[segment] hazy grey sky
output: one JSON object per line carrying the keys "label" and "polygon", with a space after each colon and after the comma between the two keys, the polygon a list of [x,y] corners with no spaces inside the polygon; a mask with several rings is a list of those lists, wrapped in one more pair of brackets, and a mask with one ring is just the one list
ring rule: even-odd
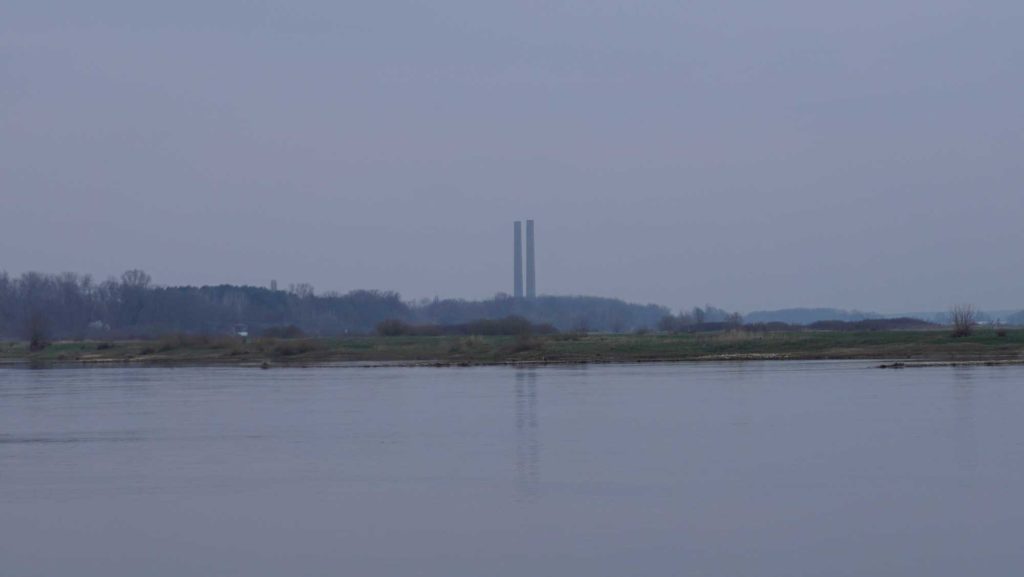
{"label": "hazy grey sky", "polygon": [[0,4],[0,269],[89,272],[101,277],[140,266],[162,284],[312,282],[318,290],[397,289],[407,298],[440,296],[485,297],[511,289],[512,220],[536,218],[539,293],[606,295],[679,307],[710,303],[733,310],[820,305],[891,311],[942,309],[957,301],[993,308],[1024,308],[1024,62],[1024,3],[937,0],[616,2],[597,0],[300,2],[182,1],[170,2],[6,0]]}

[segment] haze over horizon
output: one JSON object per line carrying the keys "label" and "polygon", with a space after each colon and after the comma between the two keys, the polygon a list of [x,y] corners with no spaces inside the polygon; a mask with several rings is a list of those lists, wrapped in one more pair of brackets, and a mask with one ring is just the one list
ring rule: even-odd
{"label": "haze over horizon", "polygon": [[1021,3],[899,0],[837,4],[792,0],[776,2],[624,2],[571,0],[493,5],[467,1],[270,3],[185,1],[164,5],[105,0],[86,3],[9,1],[0,9],[0,270],[92,273],[99,278],[142,267],[160,284],[313,284],[319,291],[375,288],[399,291],[407,300],[435,296],[481,298],[512,290],[512,221],[536,219],[538,293],[608,296],[678,308],[710,303],[733,311],[823,306],[889,313],[940,310],[964,301],[985,309],[1024,309],[1024,193],[1023,41],[1017,29],[1024,11]]}

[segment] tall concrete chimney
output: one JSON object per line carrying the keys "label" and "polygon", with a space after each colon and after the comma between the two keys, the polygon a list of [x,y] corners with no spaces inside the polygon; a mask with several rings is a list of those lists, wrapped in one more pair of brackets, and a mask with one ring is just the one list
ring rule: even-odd
{"label": "tall concrete chimney", "polygon": [[522,248],[522,225],[521,221],[515,221],[514,226],[514,297],[519,298],[523,298],[523,271]]}
{"label": "tall concrete chimney", "polygon": [[535,247],[534,238],[534,220],[526,220],[526,297],[531,299],[536,297],[536,283],[534,247]]}

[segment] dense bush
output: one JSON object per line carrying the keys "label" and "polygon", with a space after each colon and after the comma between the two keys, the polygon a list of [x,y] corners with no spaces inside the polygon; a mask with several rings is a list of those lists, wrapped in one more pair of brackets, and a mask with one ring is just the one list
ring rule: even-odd
{"label": "dense bush", "polygon": [[806,328],[801,325],[794,325],[777,321],[775,322],[761,322],[744,324],[741,328],[745,331],[758,333],[781,332],[798,331]]}
{"label": "dense bush", "polygon": [[377,325],[376,331],[378,335],[391,337],[398,336],[437,336],[442,334],[440,327],[433,325],[417,325],[396,319],[388,319],[381,322]]}
{"label": "dense bush", "polygon": [[290,340],[280,343],[275,344],[272,349],[272,353],[276,356],[293,356],[308,353],[323,348],[323,344],[319,341],[307,339],[301,340]]}
{"label": "dense bush", "polygon": [[270,338],[291,339],[302,338],[306,336],[305,332],[300,328],[294,325],[289,325],[285,326],[274,326],[264,329],[261,334],[262,337]]}
{"label": "dense bush", "polygon": [[938,327],[937,324],[913,318],[901,317],[902,318],[874,319],[869,319],[857,321],[843,321],[839,320],[819,321],[810,324],[807,328],[814,330],[845,331],[879,331],[902,330],[924,330]]}
{"label": "dense bush", "polygon": [[704,308],[696,307],[689,311],[681,312],[677,315],[667,314],[660,319],[657,325],[658,330],[665,332],[709,332],[732,329],[740,326],[743,321],[742,316],[738,313],[730,313],[722,309],[709,305]]}

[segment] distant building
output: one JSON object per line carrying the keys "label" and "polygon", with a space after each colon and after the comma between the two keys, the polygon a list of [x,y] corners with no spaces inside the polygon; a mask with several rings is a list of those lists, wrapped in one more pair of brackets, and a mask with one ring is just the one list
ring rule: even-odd
{"label": "distant building", "polygon": [[522,221],[514,221],[514,277],[513,298],[525,298],[536,298],[535,242],[534,237],[534,220],[526,220],[526,227],[525,292],[524,289]]}
{"label": "distant building", "polygon": [[534,224],[534,220],[526,220],[526,297],[532,299],[536,297],[536,282],[535,259]]}
{"label": "distant building", "polygon": [[513,296],[516,298],[523,298],[523,282],[522,259],[522,225],[521,221],[514,221],[514,285]]}

